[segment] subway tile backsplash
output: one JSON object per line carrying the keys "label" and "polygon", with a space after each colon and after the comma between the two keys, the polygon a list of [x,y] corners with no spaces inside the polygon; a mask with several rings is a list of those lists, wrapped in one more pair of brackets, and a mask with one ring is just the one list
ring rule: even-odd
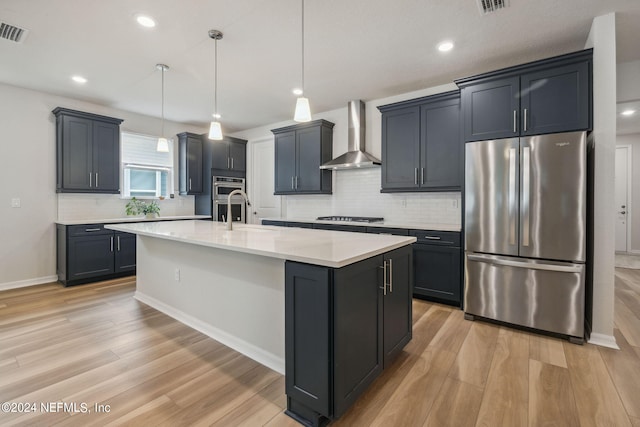
{"label": "subway tile backsplash", "polygon": [[[122,199],[120,195],[102,194],[82,194],[58,193],[58,220],[62,221],[73,220],[83,220],[121,218],[126,217],[125,205],[130,199]],[[169,216],[192,215],[194,212],[194,200],[193,196],[178,196],[174,199],[157,200],[160,207],[160,216]]]}
{"label": "subway tile backsplash", "polygon": [[351,170],[334,171],[333,195],[314,195],[286,196],[284,201],[285,215],[289,218],[314,218],[318,216],[336,215],[355,216],[380,216],[393,223],[442,224],[461,225],[461,194],[457,192],[435,193],[380,193],[381,177],[381,167]]}

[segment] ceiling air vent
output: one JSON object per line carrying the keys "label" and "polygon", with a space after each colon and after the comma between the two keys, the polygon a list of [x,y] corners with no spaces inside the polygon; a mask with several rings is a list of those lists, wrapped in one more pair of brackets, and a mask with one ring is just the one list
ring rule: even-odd
{"label": "ceiling air vent", "polygon": [[5,22],[0,21],[0,39],[3,39],[14,42],[19,43],[23,42],[26,37],[28,33],[27,29],[22,28],[11,25]]}
{"label": "ceiling air vent", "polygon": [[508,0],[476,0],[478,4],[480,11],[483,15],[491,13],[508,6]]}

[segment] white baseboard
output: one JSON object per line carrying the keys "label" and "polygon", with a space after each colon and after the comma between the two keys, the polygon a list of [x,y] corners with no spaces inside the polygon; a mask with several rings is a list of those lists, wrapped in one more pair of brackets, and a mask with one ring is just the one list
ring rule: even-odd
{"label": "white baseboard", "polygon": [[52,276],[48,276],[36,278],[17,281],[12,282],[0,283],[0,291],[25,287],[37,285],[54,282],[58,280],[57,274]]}
{"label": "white baseboard", "polygon": [[615,337],[611,335],[608,335],[596,333],[591,333],[590,340],[589,338],[588,343],[600,346],[619,350],[620,349],[616,342]]}
{"label": "white baseboard", "polygon": [[630,253],[633,254],[640,255],[640,250],[631,250]]}
{"label": "white baseboard", "polygon": [[285,360],[254,345],[238,338],[224,331],[214,327],[192,316],[174,308],[154,298],[137,291],[134,293],[134,298],[143,303],[148,305],[161,312],[202,333],[219,342],[272,369],[279,373],[284,375],[285,371]]}

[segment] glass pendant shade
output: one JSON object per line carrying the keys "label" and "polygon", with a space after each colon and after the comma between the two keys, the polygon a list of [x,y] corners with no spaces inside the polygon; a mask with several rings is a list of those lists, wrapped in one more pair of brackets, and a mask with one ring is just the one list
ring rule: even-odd
{"label": "glass pendant shade", "polygon": [[212,121],[210,125],[210,129],[209,131],[208,138],[212,140],[222,140],[223,138],[220,122],[214,121]]}
{"label": "glass pendant shade", "polygon": [[169,152],[169,147],[167,138],[161,137],[158,139],[157,146],[157,152]]}
{"label": "glass pendant shade", "polygon": [[294,121],[299,122],[307,122],[311,121],[311,114],[310,109],[309,102],[308,98],[304,97],[297,98],[295,111],[294,116]]}

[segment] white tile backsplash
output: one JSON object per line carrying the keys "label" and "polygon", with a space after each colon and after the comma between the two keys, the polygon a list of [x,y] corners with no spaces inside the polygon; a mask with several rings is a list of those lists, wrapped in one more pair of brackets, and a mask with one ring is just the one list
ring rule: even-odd
{"label": "white tile backsplash", "polygon": [[300,218],[304,219],[330,215],[361,216],[384,217],[386,221],[397,223],[431,223],[461,225],[461,196],[459,192],[431,193],[380,193],[381,181],[381,167],[363,169],[334,171],[333,190],[333,195],[303,195],[285,196],[285,216],[289,218]]}
{"label": "white tile backsplash", "polygon": [[[57,195],[58,203],[58,208],[57,219],[60,221],[92,219],[105,219],[126,217],[125,205],[130,199],[122,199],[120,195],[106,194],[81,194],[61,193]],[[157,200],[160,207],[160,216],[167,216],[194,215],[194,196],[177,196],[173,199]]]}

